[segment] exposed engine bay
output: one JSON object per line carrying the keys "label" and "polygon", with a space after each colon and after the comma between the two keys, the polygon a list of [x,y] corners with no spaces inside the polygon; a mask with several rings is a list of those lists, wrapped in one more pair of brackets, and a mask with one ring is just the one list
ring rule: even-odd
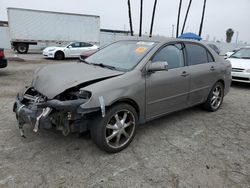
{"label": "exposed engine bay", "polygon": [[40,127],[47,129],[55,128],[56,130],[60,130],[65,137],[72,132],[83,132],[87,130],[87,125],[86,114],[100,110],[100,109],[96,108],[89,110],[85,112],[78,110],[79,105],[85,103],[91,97],[91,93],[83,90],[77,91],[68,91],[61,94],[55,97],[55,99],[49,100],[43,95],[37,91],[33,87],[29,87],[22,95],[19,94],[14,105],[13,110],[16,114],[21,135],[24,136],[23,125],[27,123],[33,126],[33,131],[36,132],[38,131]]}

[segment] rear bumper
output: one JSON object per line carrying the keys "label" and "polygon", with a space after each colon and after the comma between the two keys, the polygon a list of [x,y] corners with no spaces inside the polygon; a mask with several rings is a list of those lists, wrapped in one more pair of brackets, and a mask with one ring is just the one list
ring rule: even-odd
{"label": "rear bumper", "polygon": [[0,68],[4,68],[7,67],[7,59],[3,58],[5,59],[0,59]]}

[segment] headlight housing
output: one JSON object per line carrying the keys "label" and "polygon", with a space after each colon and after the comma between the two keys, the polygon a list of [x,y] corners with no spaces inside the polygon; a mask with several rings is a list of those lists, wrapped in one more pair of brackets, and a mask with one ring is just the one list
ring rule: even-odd
{"label": "headlight housing", "polygon": [[62,101],[75,100],[79,99],[83,99],[87,101],[91,97],[92,93],[88,91],[84,90],[81,90],[81,89],[77,91],[67,91],[56,96],[55,98]]}
{"label": "headlight housing", "polygon": [[79,93],[79,98],[84,99],[89,99],[91,96],[91,92],[84,90],[80,90]]}
{"label": "headlight housing", "polygon": [[56,50],[54,47],[53,49],[50,49],[47,51],[51,52]]}

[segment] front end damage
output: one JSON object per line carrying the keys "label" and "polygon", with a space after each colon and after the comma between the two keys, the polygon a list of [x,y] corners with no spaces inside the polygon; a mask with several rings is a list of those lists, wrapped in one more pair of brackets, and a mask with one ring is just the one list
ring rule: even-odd
{"label": "front end damage", "polygon": [[72,132],[77,132],[81,133],[87,130],[87,126],[88,118],[91,114],[102,109],[100,108],[96,108],[85,110],[81,109],[80,105],[85,103],[90,100],[91,96],[90,92],[82,90],[72,91],[66,91],[50,100],[45,96],[40,93],[32,87],[30,87],[22,94],[18,94],[16,100],[14,104],[13,110],[16,114],[17,121],[21,136],[25,137],[23,129],[24,124],[28,124],[32,126],[35,133],[41,128],[49,129],[54,128],[61,131],[63,135],[67,135]]}

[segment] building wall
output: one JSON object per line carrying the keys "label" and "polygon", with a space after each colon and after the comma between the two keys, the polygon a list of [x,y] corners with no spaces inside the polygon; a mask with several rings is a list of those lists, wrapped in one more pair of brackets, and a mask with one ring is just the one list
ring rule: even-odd
{"label": "building wall", "polygon": [[130,37],[132,36],[130,36],[126,33],[121,33],[109,32],[105,32],[101,31],[100,34],[100,46],[103,46],[113,42],[119,40],[125,39]]}
{"label": "building wall", "polygon": [[0,26],[0,48],[9,49],[11,48],[10,42],[9,29],[8,27]]}

